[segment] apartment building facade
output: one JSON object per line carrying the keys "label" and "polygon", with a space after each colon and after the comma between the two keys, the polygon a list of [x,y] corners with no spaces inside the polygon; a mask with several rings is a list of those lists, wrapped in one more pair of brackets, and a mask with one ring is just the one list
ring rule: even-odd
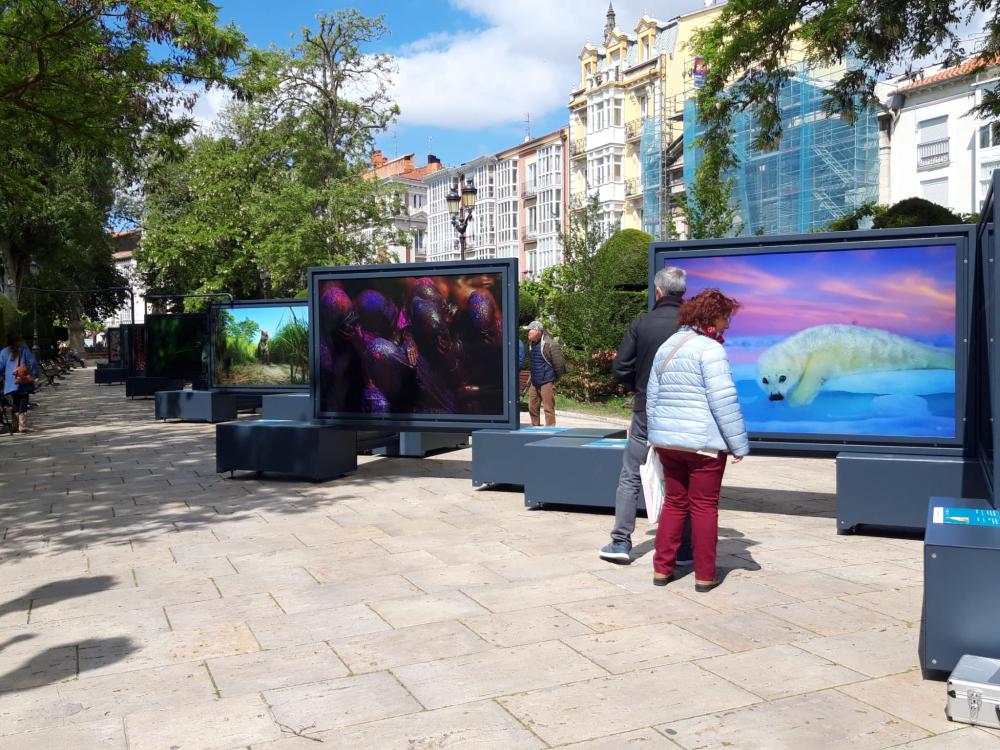
{"label": "apartment building facade", "polygon": [[[387,189],[387,209],[391,214],[392,227],[385,244],[386,260],[395,259],[401,262],[416,262],[426,260],[427,208],[427,185],[422,181],[424,177],[442,170],[443,166],[438,158],[428,153],[426,165],[419,167],[415,165],[413,153],[392,159],[387,159],[379,149],[373,153],[372,168],[365,174],[366,178],[380,180]],[[374,240],[374,230],[367,230]]]}
{"label": "apartment building facade", "polygon": [[693,32],[712,21],[722,5],[709,1],[703,9],[664,22],[644,14],[630,35],[618,28],[613,7],[607,11],[603,46],[585,45],[580,55],[580,80],[569,101],[570,183],[570,203],[576,210],[596,194],[609,232],[622,228],[639,228],[662,240],[678,225],[677,197],[684,192],[683,169],[683,120],[684,94],[691,87],[689,64],[694,58],[687,52]]}
{"label": "apartment building facade", "polygon": [[569,158],[567,145],[568,131],[564,128],[543,136],[529,140],[497,154],[497,236],[499,257],[518,257],[522,276],[533,277],[562,260],[560,234],[565,231],[567,218]]}
{"label": "apartment building facade", "polygon": [[880,119],[881,153],[879,202],[888,205],[910,197],[924,198],[959,213],[975,213],[979,211],[988,189],[993,171],[1000,168],[1000,123],[969,114],[982,100],[984,93],[996,87],[1000,79],[1000,66],[981,67],[977,58],[952,67],[930,66],[908,76],[887,81],[879,85],[879,97],[885,107]]}
{"label": "apartment building facade", "polygon": [[471,179],[477,190],[475,209],[466,231],[466,259],[485,259],[499,257],[497,238],[497,182],[498,160],[495,155],[480,157],[457,167],[443,169],[426,176],[423,180],[427,190],[427,217],[426,260],[434,262],[460,260],[460,246],[458,234],[452,225],[446,199],[454,182]]}

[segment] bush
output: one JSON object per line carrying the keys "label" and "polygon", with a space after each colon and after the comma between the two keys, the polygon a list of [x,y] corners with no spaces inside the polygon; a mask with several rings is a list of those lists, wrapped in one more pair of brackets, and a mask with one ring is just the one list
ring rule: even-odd
{"label": "bush", "polygon": [[610,368],[603,353],[598,353],[598,359],[570,359],[570,371],[558,381],[558,390],[560,394],[581,402],[589,402],[605,400],[616,395],[621,395],[625,393],[624,388],[616,383],[611,374]]}
{"label": "bush", "polygon": [[538,293],[530,284],[522,282],[519,289],[518,312],[518,326],[523,327],[540,316]]}
{"label": "bush", "polygon": [[908,198],[893,205],[883,212],[875,216],[873,223],[874,229],[947,225],[963,223],[962,218],[944,207],[921,198]]}
{"label": "bush", "polygon": [[646,310],[646,292],[625,292],[596,289],[559,295],[551,301],[552,310],[559,323],[560,339],[565,349],[578,359],[587,359],[595,352],[603,350],[615,350],[634,318]]}
{"label": "bush", "polygon": [[651,235],[636,229],[625,229],[615,233],[599,249],[596,258],[597,272],[600,285],[611,288],[636,291],[646,289],[648,284],[648,254],[649,244],[654,240]]}

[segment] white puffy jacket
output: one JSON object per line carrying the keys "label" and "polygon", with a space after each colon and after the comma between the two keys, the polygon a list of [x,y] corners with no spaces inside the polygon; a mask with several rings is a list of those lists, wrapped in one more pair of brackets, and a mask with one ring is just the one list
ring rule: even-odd
{"label": "white puffy jacket", "polygon": [[683,327],[660,346],[654,359],[647,387],[648,443],[655,446],[701,450],[726,451],[736,456],[749,454],[748,438],[728,358],[722,345],[710,337],[696,334],[683,344],[664,368],[665,361],[676,346],[693,333],[691,328]]}

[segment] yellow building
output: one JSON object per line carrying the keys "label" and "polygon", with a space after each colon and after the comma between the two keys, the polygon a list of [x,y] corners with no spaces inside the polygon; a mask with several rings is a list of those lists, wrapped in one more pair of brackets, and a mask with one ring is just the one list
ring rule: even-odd
{"label": "yellow building", "polygon": [[609,232],[622,228],[643,229],[658,239],[666,239],[672,225],[683,232],[677,221],[676,198],[683,190],[683,100],[692,85],[693,55],[688,50],[692,34],[715,17],[722,5],[713,3],[698,11],[663,22],[644,15],[629,34],[618,28],[613,7],[608,7],[603,46],[585,45],[580,53],[580,80],[570,99],[570,205],[578,209],[592,196],[597,195]]}

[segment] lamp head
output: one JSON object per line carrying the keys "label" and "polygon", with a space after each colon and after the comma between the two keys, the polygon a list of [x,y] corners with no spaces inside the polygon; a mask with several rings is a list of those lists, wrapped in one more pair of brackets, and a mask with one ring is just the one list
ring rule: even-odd
{"label": "lamp head", "polygon": [[463,206],[470,210],[475,207],[477,191],[472,180],[466,181],[462,189],[461,200]]}
{"label": "lamp head", "polygon": [[446,197],[447,206],[449,214],[454,216],[459,212],[462,199],[458,187],[458,179],[453,180],[451,189]]}

